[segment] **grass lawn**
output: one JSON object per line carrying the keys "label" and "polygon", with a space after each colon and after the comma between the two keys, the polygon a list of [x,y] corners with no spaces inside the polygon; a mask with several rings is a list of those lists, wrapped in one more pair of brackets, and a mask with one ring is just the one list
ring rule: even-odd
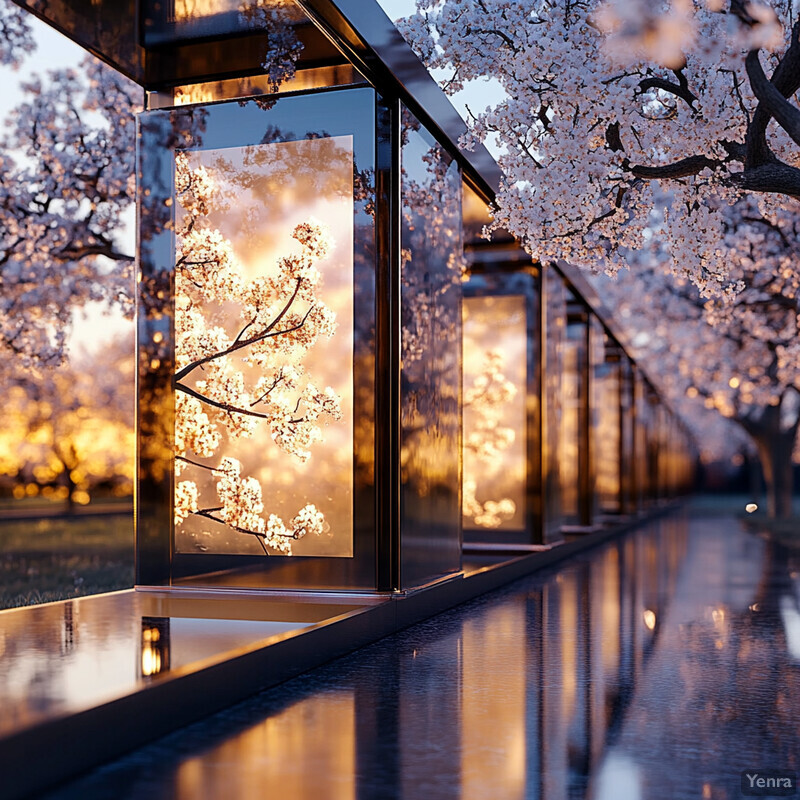
{"label": "grass lawn", "polygon": [[46,518],[18,521],[0,521],[0,609],[71,598],[132,587],[134,575],[134,544],[132,516],[128,514],[102,517]]}

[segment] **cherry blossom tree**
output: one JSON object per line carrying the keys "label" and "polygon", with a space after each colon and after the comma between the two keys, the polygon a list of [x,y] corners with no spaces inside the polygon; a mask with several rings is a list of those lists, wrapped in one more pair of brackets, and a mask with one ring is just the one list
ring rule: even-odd
{"label": "cherry blossom tree", "polygon": [[[69,69],[50,72],[45,80],[35,76],[21,86],[26,99],[13,111],[0,145],[0,350],[6,363],[14,362],[28,368],[58,364],[63,360],[73,312],[91,302],[119,305],[131,315],[133,253],[125,249],[124,216],[135,200],[134,155],[134,113],[140,104],[141,90],[125,78],[88,56],[82,64],[82,73]],[[5,27],[4,41],[9,42],[8,30],[17,30],[8,21],[22,22],[17,12],[4,7],[0,21]],[[22,32],[12,42],[22,39],[10,52],[17,54],[26,41]]]}
{"label": "cherry blossom tree", "polygon": [[646,244],[659,181],[670,189],[663,232],[671,271],[694,282],[705,296],[735,292],[720,243],[727,226],[724,209],[745,194],[757,196],[760,211],[766,216],[795,208],[800,189],[797,145],[800,141],[800,115],[793,98],[800,84],[800,26],[792,0],[746,3],[741,0],[587,0],[417,0],[418,14],[401,22],[401,30],[428,66],[444,70],[443,85],[450,93],[487,76],[498,80],[504,91],[490,107],[473,115],[469,142],[493,137],[501,152],[499,158],[505,177],[498,195],[496,223],[518,236],[536,259],[561,258],[579,266],[615,272],[633,252]]}
{"label": "cherry blossom tree", "polygon": [[[268,426],[274,443],[288,454],[305,462],[310,456],[313,443],[321,438],[323,421],[341,417],[339,398],[332,388],[318,389],[303,368],[303,358],[321,337],[332,337],[336,326],[334,313],[314,294],[321,277],[316,265],[327,257],[331,243],[321,226],[311,221],[296,226],[293,235],[301,251],[280,259],[276,274],[246,280],[231,243],[207,220],[211,206],[220,200],[212,173],[202,165],[194,166],[184,151],[176,155],[176,189],[182,213],[178,223],[175,286],[176,373],[175,434],[176,474],[206,472],[213,476],[216,498],[204,497],[204,482],[192,478],[178,481],[175,492],[175,524],[194,514],[257,539],[265,553],[292,554],[292,542],[310,533],[319,535],[324,530],[325,518],[313,503],[305,505],[288,524],[274,513],[265,518],[262,486],[257,479],[242,475],[242,463],[232,455],[223,455],[223,432],[228,441],[251,436],[259,424]],[[232,318],[237,329],[229,330]]]}
{"label": "cherry blossom tree", "polygon": [[0,5],[0,64],[18,67],[25,55],[32,52],[36,48],[29,22],[27,13],[7,0],[1,0]]}
{"label": "cherry blossom tree", "polygon": [[641,255],[630,271],[620,271],[616,280],[593,278],[599,290],[629,334],[634,353],[649,369],[653,380],[695,426],[699,440],[709,435],[707,427],[690,401],[716,411],[739,426],[755,444],[762,466],[768,490],[768,514],[782,518],[791,514],[792,462],[800,419],[800,360],[797,356],[800,330],[800,275],[798,269],[800,217],[782,209],[763,215],[758,198],[750,196],[723,210],[727,230],[719,245],[721,255],[730,265],[730,277],[739,287],[734,295],[706,299],[687,281],[668,278],[659,264],[659,248]]}
{"label": "cherry blossom tree", "polygon": [[133,418],[134,396],[134,365],[132,336],[115,338],[105,343],[102,360],[87,354],[73,354],[68,363],[54,367],[43,367],[36,376],[18,364],[7,365],[4,380],[4,414],[0,422],[0,476],[5,484],[12,484],[16,497],[27,487],[55,499],[65,499],[69,507],[90,502],[92,493],[100,486],[119,495],[131,495],[133,489],[135,444]]}

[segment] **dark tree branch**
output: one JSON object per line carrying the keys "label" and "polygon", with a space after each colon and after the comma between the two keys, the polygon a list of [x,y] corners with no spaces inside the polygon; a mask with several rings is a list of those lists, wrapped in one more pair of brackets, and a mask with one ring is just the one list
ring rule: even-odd
{"label": "dark tree branch", "polygon": [[702,155],[693,155],[670,164],[656,166],[632,165],[627,158],[623,160],[622,167],[637,177],[645,179],[677,179],[698,174],[706,168],[714,170],[722,168],[726,161],[712,159]]}
{"label": "dark tree branch", "polygon": [[176,459],[188,464],[194,466],[210,471],[216,471],[216,468],[196,461],[190,459],[184,456],[177,455]]}
{"label": "dark tree branch", "polygon": [[[304,323],[314,306],[310,307],[299,324],[290,328],[272,333],[275,326],[282,320],[293,304],[299,291],[302,279],[298,278],[294,291],[282,310],[263,331],[247,339],[241,339],[242,331],[233,343],[225,350],[206,356],[191,363],[175,374],[175,380],[179,381],[200,366],[213,360],[227,356],[237,351],[270,337],[297,331]],[[253,323],[248,323],[245,330]]]}
{"label": "dark tree branch", "polygon": [[268,415],[247,409],[213,400],[194,389],[179,382],[175,382],[175,388],[193,397],[214,407],[218,408],[231,414],[236,413],[265,419],[269,419]]}
{"label": "dark tree branch", "polygon": [[775,160],[753,168],[746,168],[743,172],[731,174],[728,179],[730,184],[749,191],[782,194],[800,199],[800,169],[790,166],[779,161]]}
{"label": "dark tree branch", "polygon": [[[684,100],[696,114],[694,104],[698,98],[689,90],[685,77],[680,84],[673,83],[665,79],[653,76],[643,79],[639,84],[639,92],[644,93],[652,89],[658,89],[669,93]],[[678,71],[680,75],[683,75],[682,71]]]}
{"label": "dark tree branch", "polygon": [[[777,160],[766,142],[766,130],[772,116],[765,103],[760,102],[748,127],[746,138],[747,156],[744,167],[748,170]],[[773,73],[770,82],[785,99],[791,96],[800,88],[800,43],[797,38],[800,33],[800,19],[792,28],[789,47]]]}
{"label": "dark tree branch", "polygon": [[746,57],[745,64],[750,83],[754,93],[760,102],[796,144],[800,144],[800,110],[790,103],[783,95],[767,78],[763,70],[759,59],[758,50],[751,50]]}
{"label": "dark tree branch", "polygon": [[605,136],[606,142],[609,149],[614,152],[619,152],[624,150],[620,134],[620,125],[618,121],[616,121],[609,124],[606,129]]}
{"label": "dark tree branch", "polygon": [[221,507],[198,510],[194,514],[229,527],[238,532],[256,537],[266,555],[270,555],[264,542],[264,534],[239,527],[213,515],[213,511],[221,510]]}

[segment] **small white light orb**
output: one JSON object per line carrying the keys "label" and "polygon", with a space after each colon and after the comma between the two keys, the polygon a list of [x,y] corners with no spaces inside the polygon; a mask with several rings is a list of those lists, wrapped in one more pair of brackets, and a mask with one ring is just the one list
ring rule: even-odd
{"label": "small white light orb", "polygon": [[745,509],[747,513],[751,513],[755,512],[758,508],[757,504],[753,503],[750,503],[746,505]]}

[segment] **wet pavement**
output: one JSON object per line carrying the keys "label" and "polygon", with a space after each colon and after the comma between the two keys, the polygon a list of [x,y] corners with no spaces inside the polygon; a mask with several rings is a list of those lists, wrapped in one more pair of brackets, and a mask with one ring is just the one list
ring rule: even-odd
{"label": "wet pavement", "polygon": [[778,769],[796,771],[800,745],[800,605],[799,601],[800,551],[745,532],[735,519],[718,516],[689,517],[680,514],[652,522],[639,531],[397,634],[165,738],[47,795],[47,800],[80,798],[219,799],[457,798],[634,800],[742,797],[742,773]]}

